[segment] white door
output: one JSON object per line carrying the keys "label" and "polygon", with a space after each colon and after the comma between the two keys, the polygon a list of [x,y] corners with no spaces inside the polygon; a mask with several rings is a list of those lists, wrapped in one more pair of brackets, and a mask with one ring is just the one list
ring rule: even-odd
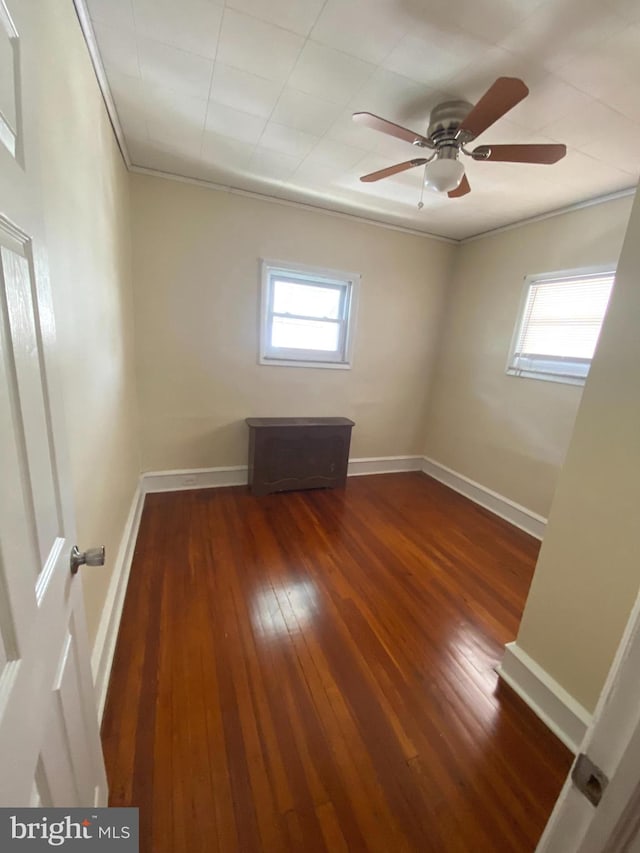
{"label": "white door", "polygon": [[79,574],[72,578],[68,564],[75,534],[64,440],[63,410],[55,382],[56,340],[48,278],[39,173],[37,68],[40,54],[34,22],[39,4],[31,0],[0,0],[0,762],[0,806],[38,805],[47,806],[105,805],[106,784],[90,670]]}
{"label": "white door", "polygon": [[635,605],[594,714],[592,722],[580,748],[609,779],[598,806],[592,805],[576,787],[569,775],[537,849],[537,853],[640,853],[640,597]]}

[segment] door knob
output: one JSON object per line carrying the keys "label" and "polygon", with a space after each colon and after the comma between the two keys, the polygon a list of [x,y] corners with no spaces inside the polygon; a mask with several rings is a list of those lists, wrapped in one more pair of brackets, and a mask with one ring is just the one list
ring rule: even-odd
{"label": "door knob", "polygon": [[75,575],[81,565],[98,566],[104,565],[105,561],[105,546],[91,548],[84,552],[80,552],[75,544],[71,550],[70,561],[70,566],[71,574]]}

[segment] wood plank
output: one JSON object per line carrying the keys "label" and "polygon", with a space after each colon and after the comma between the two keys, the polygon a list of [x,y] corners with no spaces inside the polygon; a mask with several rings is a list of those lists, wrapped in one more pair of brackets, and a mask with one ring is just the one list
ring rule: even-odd
{"label": "wood plank", "polygon": [[141,808],[142,850],[155,853],[285,851],[419,851],[423,853],[525,853],[533,850],[571,763],[571,754],[494,674],[505,643],[515,637],[540,543],[425,475],[410,473],[351,478],[344,489],[253,496],[243,487],[147,495],[121,626],[102,731],[113,806],[136,805]]}

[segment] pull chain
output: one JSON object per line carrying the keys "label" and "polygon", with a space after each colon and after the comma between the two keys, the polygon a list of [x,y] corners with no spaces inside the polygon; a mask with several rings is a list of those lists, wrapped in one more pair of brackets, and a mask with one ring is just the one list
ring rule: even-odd
{"label": "pull chain", "polygon": [[424,186],[426,178],[426,170],[427,166],[425,164],[425,169],[423,174],[423,178],[421,186],[420,198],[417,207],[420,211],[424,206],[423,200]]}

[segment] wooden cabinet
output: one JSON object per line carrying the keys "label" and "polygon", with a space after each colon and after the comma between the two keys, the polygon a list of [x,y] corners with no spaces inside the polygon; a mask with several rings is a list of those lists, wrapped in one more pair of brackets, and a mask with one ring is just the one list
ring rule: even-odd
{"label": "wooden cabinet", "polygon": [[329,417],[325,418],[246,418],[249,429],[249,484],[253,495],[261,495],[279,491],[333,487],[344,485],[346,480],[351,432],[354,422],[346,418]]}

